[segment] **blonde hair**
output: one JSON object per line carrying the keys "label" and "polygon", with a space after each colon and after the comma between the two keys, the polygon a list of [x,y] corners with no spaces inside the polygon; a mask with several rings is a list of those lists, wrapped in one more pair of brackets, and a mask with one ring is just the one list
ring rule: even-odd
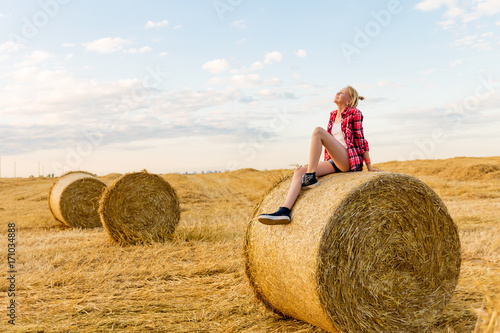
{"label": "blonde hair", "polygon": [[364,100],[364,98],[363,96],[359,96],[358,92],[351,86],[347,86],[351,100],[351,102],[349,106],[355,108],[357,107],[359,100]]}

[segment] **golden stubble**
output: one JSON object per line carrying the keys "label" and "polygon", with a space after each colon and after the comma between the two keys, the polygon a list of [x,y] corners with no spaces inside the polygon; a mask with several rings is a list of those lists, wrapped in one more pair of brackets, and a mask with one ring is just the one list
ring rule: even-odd
{"label": "golden stubble", "polygon": [[[144,332],[323,332],[318,328],[298,320],[278,316],[256,301],[244,273],[243,240],[246,227],[259,200],[269,187],[291,171],[287,170],[260,171],[245,169],[233,172],[191,175],[168,174],[163,176],[174,188],[179,198],[181,218],[172,240],[162,244],[121,246],[111,241],[103,228],[85,229],[70,229],[54,219],[47,206],[47,194],[55,179],[50,178],[0,179],[0,262],[6,263],[7,223],[16,222],[17,252],[16,300],[18,304],[15,331],[7,322],[7,316],[0,320],[0,331],[33,332],[96,332],[111,331]],[[486,158],[463,158],[382,163],[375,166],[380,169],[410,174],[425,182],[442,198],[459,229],[462,252],[462,267],[457,287],[451,300],[431,332],[464,332],[484,332],[494,319],[500,288],[500,231],[500,157]],[[7,281],[0,280],[0,305],[7,302]],[[121,175],[111,174],[101,178],[108,186]]]}

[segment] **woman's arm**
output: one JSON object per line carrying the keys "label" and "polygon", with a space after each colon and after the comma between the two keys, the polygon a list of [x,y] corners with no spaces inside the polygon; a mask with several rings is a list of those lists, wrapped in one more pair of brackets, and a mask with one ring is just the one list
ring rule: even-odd
{"label": "woman's arm", "polygon": [[363,157],[365,161],[368,171],[372,172],[373,171],[381,171],[383,170],[374,169],[372,166],[370,158],[369,152],[368,150],[363,153]]}
{"label": "woman's arm", "polygon": [[353,135],[354,142],[355,146],[361,150],[361,152],[369,151],[369,147],[368,142],[365,138],[364,136],[364,132],[362,123],[364,118],[362,114],[359,110],[356,109],[356,112],[351,116]]}
{"label": "woman's arm", "polygon": [[362,126],[363,117],[362,113],[358,110],[353,116],[354,144],[362,151],[362,156],[365,161],[368,171],[382,171],[373,168],[371,162],[370,158],[368,141],[364,137],[363,124]]}

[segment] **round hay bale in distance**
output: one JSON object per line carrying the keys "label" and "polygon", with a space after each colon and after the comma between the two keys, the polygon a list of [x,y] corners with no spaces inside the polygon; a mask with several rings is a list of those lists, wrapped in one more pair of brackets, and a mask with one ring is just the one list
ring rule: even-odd
{"label": "round hay bale in distance", "polygon": [[102,226],[98,211],[99,205],[99,201],[106,188],[106,184],[90,173],[81,171],[69,172],[61,176],[50,190],[48,198],[49,208],[55,219],[68,226],[78,228],[90,228]]}
{"label": "round hay bale in distance", "polygon": [[100,202],[99,211],[102,223],[111,238],[121,244],[137,244],[159,242],[163,242],[171,238],[179,222],[180,216],[180,208],[178,198],[174,190],[167,181],[160,176],[143,171],[124,175],[115,181],[105,192]]}
{"label": "round hay bale in distance", "polygon": [[457,228],[441,199],[431,188],[416,178],[403,174],[383,172],[356,172],[330,175],[320,178],[320,187],[302,192],[292,210],[292,222],[287,225],[270,226],[258,223],[257,215],[274,211],[283,203],[292,179],[285,179],[264,196],[247,228],[244,247],[246,273],[257,297],[268,307],[278,313],[303,320],[331,332],[422,332],[436,321],[451,297],[457,283],[461,264],[460,243]]}

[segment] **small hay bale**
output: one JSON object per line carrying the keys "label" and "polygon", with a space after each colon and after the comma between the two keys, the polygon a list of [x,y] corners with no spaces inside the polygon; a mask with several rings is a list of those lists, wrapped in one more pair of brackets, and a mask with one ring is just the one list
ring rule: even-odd
{"label": "small hay bale", "polygon": [[180,216],[180,210],[178,198],[174,190],[167,181],[160,176],[143,171],[124,175],[115,181],[105,192],[100,203],[99,212],[103,226],[107,231],[111,238],[121,244],[137,244],[159,242],[164,242],[172,236],[179,222]]}
{"label": "small hay bale", "polygon": [[270,226],[259,223],[256,217],[262,213],[273,212],[283,203],[292,178],[285,179],[264,196],[247,228],[244,247],[246,273],[257,297],[269,308],[278,313],[305,321],[331,332],[422,332],[436,321],[450,299],[458,281],[461,261],[458,231],[444,204],[435,192],[420,180],[404,174],[381,172],[358,172],[330,175],[320,178],[320,187],[302,192],[292,211],[292,222],[287,225]]}
{"label": "small hay bale", "polygon": [[69,172],[60,177],[50,190],[48,198],[49,208],[55,219],[70,227],[81,228],[90,228],[102,226],[98,212],[99,202],[102,194],[106,188],[106,184],[90,173],[81,171]]}

